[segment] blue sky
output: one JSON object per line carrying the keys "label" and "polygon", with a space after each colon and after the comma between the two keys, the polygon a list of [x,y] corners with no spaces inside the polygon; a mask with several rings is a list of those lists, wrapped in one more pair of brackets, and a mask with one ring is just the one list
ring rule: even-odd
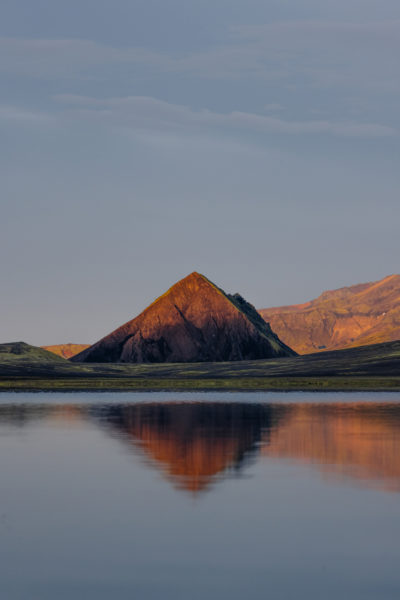
{"label": "blue sky", "polygon": [[240,291],[257,308],[306,301],[326,289],[379,278],[398,271],[400,206],[398,201],[400,4],[391,0],[245,0],[184,0],[3,0],[0,6],[0,171],[2,184],[0,234],[2,297],[1,342],[23,339],[31,343],[92,342],[135,315],[174,282],[196,269],[230,292]]}

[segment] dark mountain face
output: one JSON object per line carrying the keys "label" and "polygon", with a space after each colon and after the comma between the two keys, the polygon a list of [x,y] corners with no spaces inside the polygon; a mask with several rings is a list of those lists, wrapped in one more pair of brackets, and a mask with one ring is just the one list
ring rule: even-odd
{"label": "dark mountain face", "polygon": [[239,295],[229,296],[202,275],[194,272],[176,284],[154,302],[137,317],[130,321],[71,359],[77,362],[123,362],[134,363],[157,362],[190,362],[246,360],[295,355],[294,351],[280,341],[256,310]]}

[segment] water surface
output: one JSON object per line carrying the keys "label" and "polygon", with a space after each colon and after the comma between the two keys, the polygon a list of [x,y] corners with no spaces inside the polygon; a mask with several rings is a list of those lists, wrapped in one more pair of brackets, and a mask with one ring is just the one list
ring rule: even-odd
{"label": "water surface", "polygon": [[151,599],[251,599],[278,598],[335,599],[339,598],[392,600],[400,595],[400,394],[237,393],[223,394],[106,393],[20,394],[4,393],[0,395],[0,597],[9,600]]}

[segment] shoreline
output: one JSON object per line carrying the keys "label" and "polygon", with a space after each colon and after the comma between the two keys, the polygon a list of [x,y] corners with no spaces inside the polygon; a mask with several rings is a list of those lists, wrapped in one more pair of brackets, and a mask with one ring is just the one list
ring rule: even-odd
{"label": "shoreline", "polygon": [[17,377],[6,377],[0,378],[0,392],[98,392],[170,392],[191,391],[205,392],[209,391],[220,392],[258,392],[262,391],[331,392],[383,392],[400,392],[400,377],[370,377],[366,376],[354,377],[334,376],[330,377],[243,377],[221,378],[156,378],[90,378],[69,377],[65,378]]}

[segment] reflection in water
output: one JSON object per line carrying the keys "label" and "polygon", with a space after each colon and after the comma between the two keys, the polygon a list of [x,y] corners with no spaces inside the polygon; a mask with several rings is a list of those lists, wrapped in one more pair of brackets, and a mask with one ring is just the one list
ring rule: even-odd
{"label": "reflection in water", "polygon": [[0,407],[0,432],[11,425],[21,427],[42,420],[74,426],[87,420],[104,428],[142,454],[148,463],[160,469],[178,488],[197,492],[208,488],[212,482],[224,477],[239,474],[252,459],[293,459],[320,466],[324,473],[348,477],[383,489],[400,491],[400,404],[367,403],[341,404],[281,404],[209,403],[164,403],[155,404],[38,406],[14,405]]}
{"label": "reflection in water", "polygon": [[334,473],[339,476],[350,477],[364,482],[371,486],[400,491],[400,404],[358,404],[326,405],[299,405],[291,406],[284,421],[272,431],[267,445],[262,448],[263,456],[282,458],[293,458],[308,463],[317,463],[327,475]]}
{"label": "reflection in water", "polygon": [[[272,409],[269,405],[208,403],[190,404],[158,404],[132,405],[103,408],[100,413],[103,421],[121,433],[123,438],[141,449],[151,463],[159,466],[178,487],[195,492],[204,489],[215,479],[233,472],[237,474],[258,451],[259,444],[268,436],[268,432],[285,409]],[[99,412],[94,409],[94,415],[99,416]]]}

